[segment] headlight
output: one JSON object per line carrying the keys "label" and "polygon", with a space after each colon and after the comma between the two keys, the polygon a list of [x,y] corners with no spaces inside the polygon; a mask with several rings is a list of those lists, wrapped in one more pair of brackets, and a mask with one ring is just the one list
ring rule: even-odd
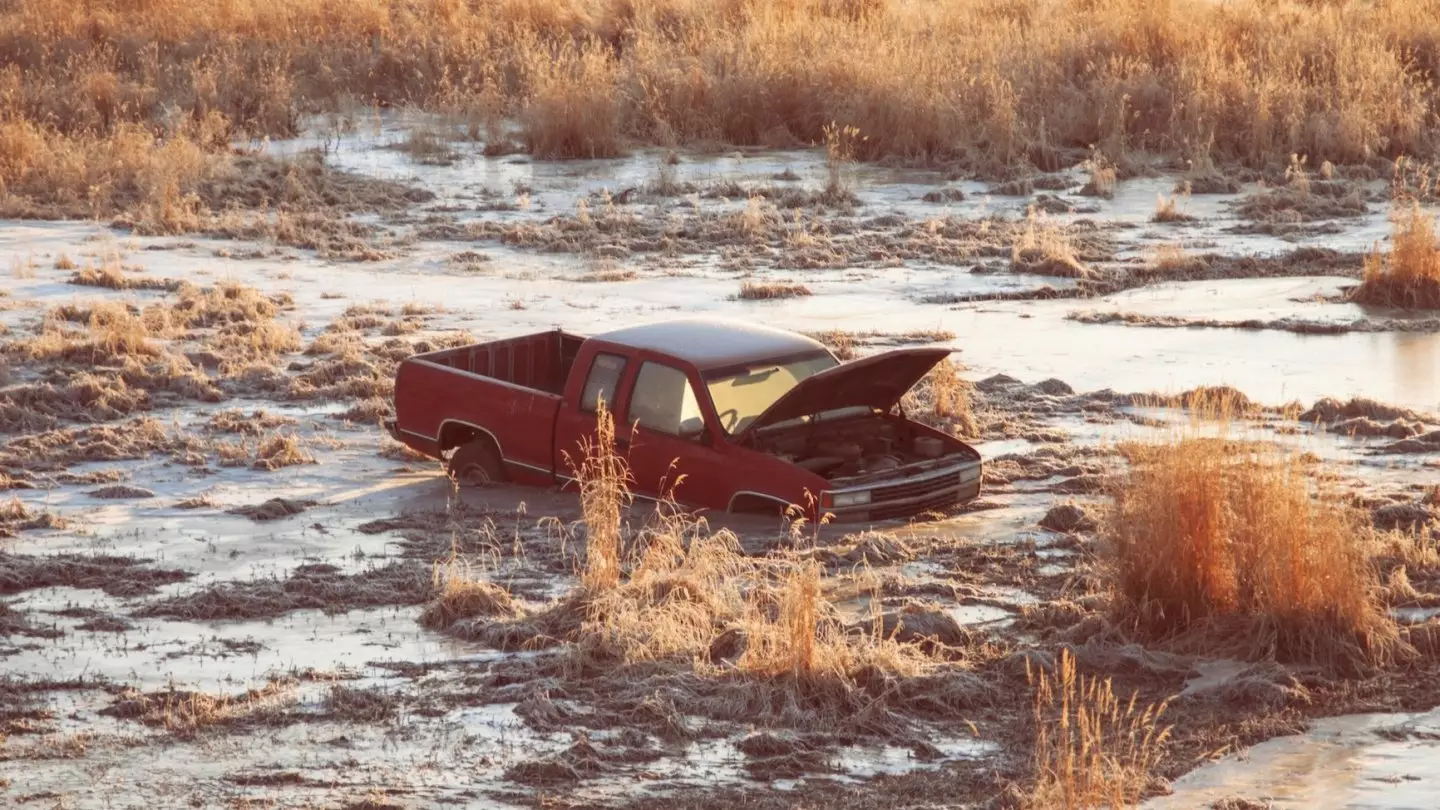
{"label": "headlight", "polygon": [[859,491],[861,492],[841,493],[833,495],[832,499],[832,503],[835,508],[843,508],[866,505],[871,502],[871,492],[867,491]]}
{"label": "headlight", "polygon": [[975,465],[962,469],[959,474],[959,481],[962,485],[976,481],[981,477],[982,471],[982,467],[979,463]]}

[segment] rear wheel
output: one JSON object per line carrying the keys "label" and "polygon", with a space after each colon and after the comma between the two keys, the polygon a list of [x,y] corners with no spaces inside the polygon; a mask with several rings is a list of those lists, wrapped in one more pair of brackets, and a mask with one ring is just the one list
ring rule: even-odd
{"label": "rear wheel", "polygon": [[480,439],[457,447],[447,461],[447,473],[462,486],[487,486],[507,481],[502,461],[498,453],[490,442]]}

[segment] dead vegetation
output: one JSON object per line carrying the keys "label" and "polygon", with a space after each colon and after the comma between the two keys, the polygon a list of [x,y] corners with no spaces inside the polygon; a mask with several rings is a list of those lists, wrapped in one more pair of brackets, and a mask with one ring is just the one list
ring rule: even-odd
{"label": "dead vegetation", "polygon": [[947,359],[941,362],[904,396],[902,403],[907,417],[962,438],[974,438],[980,436],[980,428],[972,405],[973,385],[959,376],[960,368],[952,361]]}
{"label": "dead vegetation", "polygon": [[737,296],[741,300],[774,300],[808,296],[812,294],[809,288],[803,284],[783,282],[766,282],[744,281]]}
{"label": "dead vegetation", "polygon": [[166,455],[186,463],[199,457],[202,462],[206,444],[197,438],[151,418],[144,417],[123,422],[80,428],[64,428],[18,437],[0,445],[0,466],[39,472],[60,470],[83,462],[138,460],[154,455]]}
{"label": "dead vegetation", "polygon": [[1079,674],[1074,655],[1063,649],[1053,671],[1032,669],[1027,658],[1026,672],[1035,690],[1033,716],[1036,732],[1034,752],[1035,783],[1026,806],[1037,808],[1125,808],[1137,806],[1151,792],[1156,779],[1154,772],[1172,730],[1162,725],[1167,704],[1139,705],[1133,697],[1127,701],[1116,695],[1109,679]]}
{"label": "dead vegetation", "polygon": [[125,273],[117,257],[109,256],[98,266],[87,263],[84,267],[76,271],[70,280],[71,284],[83,286],[99,287],[114,290],[158,290],[173,291],[179,288],[179,282],[168,279],[159,279]]}
{"label": "dead vegetation", "polygon": [[[682,714],[697,714],[718,720],[813,729],[842,727],[879,736],[898,734],[912,721],[855,714],[862,706],[953,705],[974,699],[976,686],[963,678],[954,683],[941,674],[937,648],[918,635],[893,636],[899,627],[877,620],[855,627],[845,624],[821,590],[822,567],[814,561],[788,555],[748,557],[730,531],[713,531],[666,505],[638,531],[622,521],[623,508],[629,501],[627,464],[613,449],[613,426],[602,416],[599,438],[576,463],[581,492],[585,548],[577,588],[539,612],[517,608],[504,592],[452,563],[437,572],[437,584],[454,596],[433,601],[424,620],[461,636],[509,649],[562,645],[562,657],[542,665],[554,676],[564,677],[572,698],[581,690],[609,706],[605,714],[650,715],[644,723],[666,737],[689,736]],[[526,718],[544,728],[555,708],[523,707]],[[655,683],[669,683],[665,707],[653,706]],[[881,683],[898,684],[888,695]],[[742,707],[777,707],[753,712]]]}
{"label": "dead vegetation", "polygon": [[1276,188],[1264,189],[1241,200],[1236,207],[1238,215],[1253,221],[1254,225],[1241,229],[1281,235],[1306,232],[1302,225],[1321,221],[1361,216],[1369,211],[1363,186],[1341,180],[1311,178],[1301,160],[1293,156],[1286,174],[1287,184]]}
{"label": "dead vegetation", "polygon": [[274,471],[285,467],[316,463],[316,458],[304,448],[299,437],[292,434],[274,434],[261,441],[256,449],[252,466],[256,470]]}
{"label": "dead vegetation", "polygon": [[149,567],[150,560],[106,555],[76,555],[68,554],[40,556],[0,553],[0,596],[40,588],[63,587],[82,589],[98,589],[117,597],[131,597],[153,593],[162,586],[190,579],[194,575],[184,571]]}
{"label": "dead vegetation", "polygon": [[276,319],[282,310],[292,305],[287,295],[265,296],[244,285],[224,281],[208,288],[181,283],[175,295],[143,306],[109,301],[78,302],[50,308],[33,336],[6,341],[0,351],[30,373],[30,382],[0,388],[0,432],[49,430],[67,422],[106,422],[185,401],[218,402],[232,395],[287,387],[290,380],[275,366],[281,357],[303,348],[297,329]]}
{"label": "dead vegetation", "polygon": [[448,629],[460,621],[480,618],[515,617],[521,612],[518,605],[506,590],[478,576],[469,563],[453,555],[450,559],[435,566],[433,585],[438,594],[421,615],[420,621],[423,626],[439,630]]}
{"label": "dead vegetation", "polygon": [[920,344],[941,343],[955,339],[955,333],[941,329],[924,329],[895,333],[875,331],[850,331],[834,329],[823,332],[807,333],[808,336],[822,343],[840,360],[847,361],[858,357],[862,349],[899,347]]}
{"label": "dead vegetation", "polygon": [[[366,98],[384,106],[412,104],[449,113],[462,133],[498,155],[514,148],[502,122],[517,121],[521,143],[537,157],[601,157],[619,154],[631,140],[666,145],[707,139],[747,145],[823,144],[830,130],[861,133],[847,147],[856,160],[894,156],[955,160],[1004,175],[1089,160],[1099,168],[1124,164],[1129,149],[1166,150],[1196,160],[1282,165],[1291,153],[1342,163],[1363,163],[1373,155],[1432,154],[1426,126],[1436,104],[1422,67],[1406,60],[1434,30],[1426,7],[1350,4],[1315,10],[1295,0],[1230,8],[1192,1],[1173,7],[1139,2],[1050,6],[1024,0],[994,12],[893,2],[840,3],[806,0],[772,8],[671,0],[651,10],[609,0],[553,0],[537,7],[491,0],[463,7],[423,0],[335,11],[321,0],[250,4],[234,15],[218,0],[130,8],[111,2],[79,6],[23,0],[0,15],[0,53],[10,67],[2,180],[14,195],[58,187],[74,207],[120,200],[139,199],[157,222],[183,222],[227,168],[204,158],[237,134],[290,135],[305,113],[335,106],[334,98]],[[443,138],[429,136],[406,147],[422,159],[451,159]],[[131,59],[107,45],[123,39],[147,59]],[[1176,98],[1187,99],[1186,116],[1171,115]],[[1150,33],[1142,41],[1125,38],[1138,24]],[[159,67],[181,62],[198,67],[172,73]],[[345,116],[336,134],[357,123]],[[1367,81],[1346,83],[1359,70]]]}
{"label": "dead vegetation", "polygon": [[121,719],[135,720],[146,725],[160,728],[179,739],[191,739],[208,731],[286,724],[291,710],[299,699],[294,681],[278,680],[236,695],[220,695],[173,689],[150,693],[129,689],[120,692],[110,706],[101,710],[101,714]]}
{"label": "dead vegetation", "polygon": [[1014,271],[1038,275],[1080,279],[1090,279],[1096,274],[1081,262],[1065,228],[1051,221],[1032,207],[1028,212],[1024,228],[1019,231],[1011,249],[1011,261]]}
{"label": "dead vegetation", "polygon": [[370,569],[347,575],[331,564],[307,563],[296,567],[288,577],[216,584],[194,593],[174,597],[144,605],[136,615],[143,617],[164,617],[195,621],[273,618],[295,610],[318,609],[333,613],[366,607],[422,604],[432,596],[434,588],[429,571],[414,562],[399,562]]}
{"label": "dead vegetation", "polygon": [[[1119,615],[1147,639],[1171,641],[1215,655],[1221,652],[1249,659],[1268,657],[1353,668],[1391,663],[1403,654],[1396,626],[1377,601],[1369,535],[1364,517],[1320,492],[1311,472],[1299,457],[1221,438],[1181,434],[1164,445],[1126,447],[1132,468],[1117,488],[1114,516],[1103,527],[1111,551]],[[1200,412],[1225,420],[1237,411],[1226,403],[1207,398],[1194,404]]]}
{"label": "dead vegetation", "polygon": [[1440,243],[1436,236],[1434,216],[1423,211],[1416,202],[1401,203],[1392,213],[1392,250],[1386,255],[1378,247],[1365,258],[1363,282],[1349,294],[1350,299],[1359,303],[1415,309],[1440,309]]}

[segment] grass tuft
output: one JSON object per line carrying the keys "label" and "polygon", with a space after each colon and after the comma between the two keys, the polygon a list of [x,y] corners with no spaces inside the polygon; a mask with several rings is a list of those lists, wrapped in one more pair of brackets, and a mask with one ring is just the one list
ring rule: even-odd
{"label": "grass tuft", "polygon": [[1392,214],[1393,249],[1387,256],[1377,248],[1365,257],[1363,282],[1350,294],[1351,300],[1361,303],[1416,309],[1440,309],[1440,242],[1437,238],[1434,215],[1423,211],[1416,202],[1399,206]]}
{"label": "grass tuft", "polygon": [[1199,423],[1160,444],[1123,447],[1132,467],[1117,485],[1115,511],[1102,529],[1111,551],[1119,613],[1146,637],[1201,644],[1210,655],[1229,654],[1253,659],[1268,657],[1349,667],[1386,663],[1400,653],[1396,626],[1379,604],[1370,557],[1372,532],[1364,515],[1324,496],[1301,458],[1258,443],[1230,440],[1226,435],[1229,407],[1192,402],[1204,416],[1214,417],[1219,436],[1203,434]]}
{"label": "grass tuft", "polygon": [[1062,649],[1054,672],[1032,669],[1027,658],[1027,676],[1035,690],[1033,716],[1037,732],[1034,750],[1035,785],[1028,806],[1072,810],[1136,807],[1151,788],[1152,774],[1172,730],[1161,725],[1168,704],[1139,706],[1134,696],[1124,701],[1114,693],[1110,679],[1079,675],[1074,657],[1068,649]]}
{"label": "grass tuft", "polygon": [[775,300],[811,296],[811,292],[807,286],[798,283],[758,282],[744,281],[737,297],[741,300]]}

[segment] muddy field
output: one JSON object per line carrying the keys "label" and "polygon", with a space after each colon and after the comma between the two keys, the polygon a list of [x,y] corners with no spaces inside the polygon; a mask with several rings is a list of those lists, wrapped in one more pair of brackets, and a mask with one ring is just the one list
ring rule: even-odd
{"label": "muddy field", "polygon": [[[235,210],[183,236],[141,235],[124,222],[15,220],[0,231],[0,787],[0,801],[14,807],[1022,807],[1037,793],[1038,682],[1072,664],[1139,706],[1163,704],[1167,738],[1126,785],[1154,807],[1415,807],[1439,804],[1440,672],[1440,316],[1351,301],[1368,250],[1390,238],[1391,176],[1189,176],[1166,164],[1117,182],[1081,167],[996,185],[948,178],[945,172],[836,163],[822,151],[636,152],[623,159],[558,162],[482,155],[473,141],[414,146],[436,123],[399,116],[314,120],[297,140],[247,143]],[[601,623],[582,583],[588,532],[575,494],[512,488],[456,490],[435,461],[414,457],[383,435],[396,363],[412,352],[561,326],[580,334],[698,311],[814,333],[847,358],[898,345],[951,344],[974,406],[973,439],[988,463],[983,496],[964,511],[906,524],[807,529],[713,514],[658,582],[702,603],[717,633],[704,649],[633,634],[678,599],[647,596]],[[1132,450],[1193,428],[1187,393],[1203,387],[1234,407],[1230,439],[1288,449],[1382,535],[1376,589],[1400,652],[1383,662],[1321,661],[1271,641],[1203,645],[1145,634],[1117,618],[1100,534]],[[760,637],[737,582],[775,570],[816,572],[817,624],[843,661],[817,675],[752,664]],[[265,205],[288,182],[321,191],[305,212]],[[640,538],[656,518],[638,505],[625,518]]]}

